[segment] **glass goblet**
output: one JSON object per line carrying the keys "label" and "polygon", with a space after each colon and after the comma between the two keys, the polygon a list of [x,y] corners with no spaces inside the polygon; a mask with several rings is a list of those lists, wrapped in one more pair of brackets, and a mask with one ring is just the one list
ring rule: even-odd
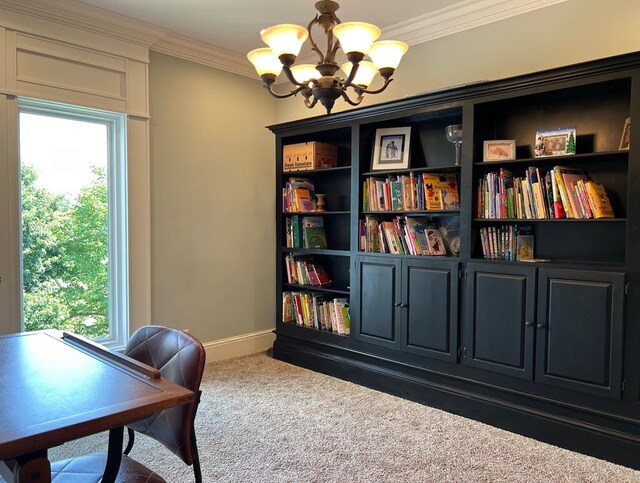
{"label": "glass goblet", "polygon": [[455,148],[455,164],[456,166],[460,165],[461,159],[461,150],[463,133],[462,130],[462,125],[458,124],[446,126],[446,136],[448,141],[454,144]]}

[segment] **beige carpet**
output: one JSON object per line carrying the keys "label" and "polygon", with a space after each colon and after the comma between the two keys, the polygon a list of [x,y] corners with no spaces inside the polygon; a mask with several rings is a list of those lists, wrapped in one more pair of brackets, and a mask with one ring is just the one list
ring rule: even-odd
{"label": "beige carpet", "polygon": [[[203,473],[205,482],[555,482],[640,482],[640,472],[545,444],[486,425],[274,360],[264,354],[244,358],[209,364],[205,372],[202,401],[196,423]],[[193,481],[192,472],[175,457],[152,441],[139,436],[131,456],[157,469],[168,481],[180,483]],[[51,460],[106,448],[106,437],[94,436],[51,449]]]}

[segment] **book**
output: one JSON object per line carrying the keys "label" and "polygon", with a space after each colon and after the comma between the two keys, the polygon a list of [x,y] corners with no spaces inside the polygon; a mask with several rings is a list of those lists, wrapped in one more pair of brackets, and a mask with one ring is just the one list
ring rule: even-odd
{"label": "book", "polygon": [[303,248],[317,248],[322,249],[327,248],[327,241],[324,227],[323,218],[322,216],[304,216],[302,218]]}
{"label": "book", "polygon": [[438,256],[447,255],[447,253],[443,239],[441,234],[437,227],[433,225],[425,229],[425,233],[427,240],[429,252],[430,255]]}
{"label": "book", "polygon": [[534,259],[534,227],[531,225],[518,225],[516,229],[516,243],[517,261],[529,261]]}
{"label": "book", "polygon": [[615,217],[609,198],[603,185],[592,181],[586,181],[585,186],[588,197],[592,207],[593,216],[597,219],[602,218],[611,218]]}
{"label": "book", "polygon": [[581,180],[586,181],[588,178],[581,169],[576,169],[558,166],[557,168],[561,174],[562,179],[567,192],[568,198],[574,218],[586,218],[586,217],[580,205],[580,201],[575,188],[577,181]]}
{"label": "book", "polygon": [[423,173],[422,178],[424,189],[425,210],[456,210],[460,209],[459,193],[458,191],[457,178],[455,174],[441,173]]}
{"label": "book", "polygon": [[295,323],[295,313],[293,297],[291,292],[283,292],[283,299],[282,316],[283,322],[288,323]]}

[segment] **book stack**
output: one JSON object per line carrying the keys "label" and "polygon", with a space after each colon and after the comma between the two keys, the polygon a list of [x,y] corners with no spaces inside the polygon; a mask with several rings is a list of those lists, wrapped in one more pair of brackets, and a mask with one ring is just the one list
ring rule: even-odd
{"label": "book stack", "polygon": [[290,177],[283,189],[283,211],[288,212],[312,212],[317,210],[314,185],[309,179],[304,178]]}
{"label": "book stack", "polygon": [[483,254],[483,258],[487,259],[517,261],[529,261],[534,259],[534,239],[533,226],[529,225],[504,225],[497,227],[498,226],[484,227],[479,230]]}
{"label": "book stack", "polygon": [[530,166],[522,177],[514,177],[511,171],[505,169],[488,173],[479,181],[477,193],[477,217],[488,219],[560,219],[569,218],[578,219],[601,218],[613,218],[614,214],[607,193],[603,186],[590,179],[582,170],[558,166],[546,171]]}
{"label": "book stack", "polygon": [[449,210],[459,210],[460,206],[457,179],[456,174],[436,173],[412,173],[408,175],[396,176],[390,176],[386,178],[368,177],[363,184],[363,211],[419,211],[432,210],[436,211]]}
{"label": "book stack", "polygon": [[327,248],[327,240],[325,231],[323,218],[320,216],[304,216],[294,215],[286,218],[285,226],[286,230],[285,238],[287,248],[300,248],[323,249]]}
{"label": "book stack", "polygon": [[314,286],[324,286],[330,284],[331,280],[324,268],[316,262],[313,257],[305,256],[297,257],[292,254],[288,254],[285,258],[285,264],[287,276],[287,283],[292,284]]}
{"label": "book stack", "polygon": [[392,220],[383,221],[367,216],[364,220],[360,220],[360,250],[366,252],[417,255],[443,256],[450,255],[458,256],[455,246],[459,248],[459,242],[454,242],[454,237],[459,238],[459,228],[456,233],[448,222],[449,228],[446,232],[448,242],[443,236],[442,227],[426,217],[397,216]]}
{"label": "book stack", "polygon": [[326,300],[326,294],[320,294],[308,292],[283,292],[283,322],[330,332],[336,333],[340,335],[350,335],[350,318],[349,305],[346,298],[337,298],[330,300]]}

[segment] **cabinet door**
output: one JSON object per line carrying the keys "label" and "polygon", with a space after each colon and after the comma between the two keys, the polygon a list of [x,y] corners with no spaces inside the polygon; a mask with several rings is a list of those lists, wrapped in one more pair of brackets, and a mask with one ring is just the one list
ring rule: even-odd
{"label": "cabinet door", "polygon": [[403,263],[403,284],[402,319],[401,342],[404,351],[445,360],[453,361],[457,360],[458,308],[458,262],[405,259]]}
{"label": "cabinet door", "polygon": [[401,259],[376,257],[358,257],[357,264],[358,281],[356,285],[357,289],[355,300],[357,304],[356,325],[355,337],[360,340],[388,347],[399,348],[399,325],[401,310],[400,304],[401,296]]}
{"label": "cabinet door", "polygon": [[526,379],[533,379],[533,345],[535,310],[535,268],[477,263],[469,263],[467,273],[466,323],[465,328],[465,362],[469,365]]}
{"label": "cabinet door", "polygon": [[566,270],[539,269],[539,300],[536,349],[536,380],[548,384],[619,399],[621,393],[625,274],[618,273]]}

